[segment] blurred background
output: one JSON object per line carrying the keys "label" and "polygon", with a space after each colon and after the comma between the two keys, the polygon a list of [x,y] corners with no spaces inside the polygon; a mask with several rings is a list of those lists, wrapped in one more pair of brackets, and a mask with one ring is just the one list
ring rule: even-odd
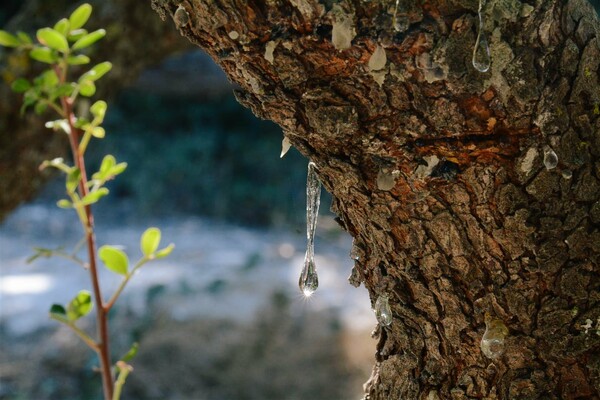
{"label": "blurred background", "polygon": [[[108,153],[129,164],[128,170],[109,185],[112,194],[95,207],[98,244],[122,244],[133,260],[139,256],[139,236],[149,225],[161,228],[164,244],[175,242],[176,248],[170,257],[145,266],[132,281],[111,313],[112,351],[115,358],[126,352],[132,342],[139,342],[141,352],[132,362],[134,370],[125,387],[124,399],[359,399],[374,362],[374,344],[369,333],[376,326],[366,289],[349,286],[351,238],[332,219],[329,194],[323,191],[316,243],[316,260],[321,287],[309,300],[302,297],[297,286],[306,244],[305,207],[306,159],[293,149],[280,160],[282,133],[278,126],[256,118],[233,99],[233,88],[211,59],[181,38],[170,21],[162,22],[146,3],[136,6],[148,9],[141,21],[162,26],[176,34],[172,47],[178,50],[154,56],[132,78],[98,83],[110,87],[105,140],[93,142],[88,151],[89,170],[96,170],[103,155]],[[63,177],[51,178],[32,200],[21,205],[0,223],[0,399],[100,399],[100,380],[95,370],[97,357],[69,330],[48,319],[47,309],[54,303],[66,304],[80,289],[91,289],[87,272],[63,259],[39,259],[28,265],[34,247],[71,249],[83,236],[74,213],[54,206],[65,190]],[[25,19],[36,28],[50,24],[74,9],[75,1],[54,1],[53,8],[43,1],[8,0],[0,6],[0,26],[15,32]],[[101,277],[106,298],[115,290],[119,282],[113,274],[103,271]],[[84,318],[81,326],[94,333],[94,317]],[[122,25],[110,28],[126,34],[137,27]],[[122,76],[117,54],[114,74]],[[98,8],[102,19],[114,11]],[[12,134],[10,125],[0,132],[6,138]]]}

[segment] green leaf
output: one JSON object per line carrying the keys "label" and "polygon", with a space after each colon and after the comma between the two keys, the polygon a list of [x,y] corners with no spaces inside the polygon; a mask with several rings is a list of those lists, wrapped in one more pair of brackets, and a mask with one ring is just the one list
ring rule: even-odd
{"label": "green leaf", "polygon": [[85,206],[93,204],[97,202],[103,197],[109,194],[109,190],[106,188],[101,188],[96,191],[88,193],[86,196],[81,199],[81,203]]}
{"label": "green leaf", "polygon": [[70,65],[82,65],[87,64],[90,62],[90,58],[88,56],[82,55],[77,55],[75,56],[69,56],[67,59],[67,63]]}
{"label": "green leaf", "polygon": [[33,42],[31,38],[27,33],[21,31],[17,31],[17,36],[21,43],[25,45],[31,45]]}
{"label": "green leaf", "polygon": [[92,7],[89,3],[84,3],[72,12],[69,18],[70,24],[72,30],[80,28],[87,22],[92,12]]}
{"label": "green leaf", "polygon": [[36,47],[31,50],[29,54],[32,59],[45,63],[52,64],[58,61],[58,57],[50,48],[46,47]]}
{"label": "green leaf", "polygon": [[85,35],[79,39],[73,44],[72,49],[77,50],[85,48],[91,45],[101,39],[106,35],[106,31],[103,29],[99,29],[95,31]]}
{"label": "green leaf", "polygon": [[175,246],[175,245],[171,243],[166,247],[160,250],[155,254],[155,258],[158,259],[166,257],[171,254]]}
{"label": "green leaf", "polygon": [[66,37],[70,30],[70,23],[68,19],[64,18],[63,18],[57,22],[54,26],[54,30],[56,31],[65,37]]}
{"label": "green leaf", "polygon": [[51,69],[46,71],[40,75],[42,86],[43,84],[44,88],[49,89],[53,87],[58,85],[59,81],[59,79],[55,71]]}
{"label": "green leaf", "polygon": [[13,82],[11,86],[12,90],[17,93],[22,93],[28,90],[31,86],[30,82],[26,79],[22,78],[19,78],[14,81]]}
{"label": "green leaf", "polygon": [[63,306],[59,304],[53,304],[50,309],[49,312],[51,318],[59,321],[65,323],[69,323],[69,320],[67,316],[67,312]]}
{"label": "green leaf", "polygon": [[81,95],[82,95],[86,97],[90,97],[94,95],[96,90],[96,86],[92,80],[85,80],[79,83],[80,87],[79,90]]}
{"label": "green leaf", "polygon": [[93,305],[90,292],[82,290],[70,302],[67,307],[66,314],[70,322],[71,321],[75,321],[84,316],[88,314],[92,309]]}
{"label": "green leaf", "polygon": [[122,162],[113,167],[110,171],[110,174],[113,176],[119,175],[120,174],[126,169],[128,164],[126,162]]}
{"label": "green leaf", "polygon": [[161,237],[161,233],[160,229],[154,227],[150,227],[141,235],[140,246],[141,250],[144,256],[149,256],[156,252],[160,243]]}
{"label": "green leaf", "polygon": [[37,102],[34,107],[34,111],[37,115],[41,115],[42,114],[46,111],[48,106],[45,100],[41,100]]}
{"label": "green leaf", "polygon": [[91,131],[92,136],[97,138],[100,139],[104,138],[105,136],[105,129],[101,127],[94,127]]}
{"label": "green leaf", "polygon": [[77,188],[79,184],[81,177],[81,172],[79,168],[73,167],[70,172],[67,176],[66,181],[66,188],[69,193],[73,193]]}
{"label": "green leaf", "polygon": [[41,257],[49,258],[49,257],[53,256],[54,251],[52,249],[37,247],[32,248],[35,252],[32,256],[28,257],[26,261],[28,264]]}
{"label": "green leaf", "polygon": [[86,29],[76,29],[71,31],[67,37],[68,41],[75,42],[83,37],[89,33]]}
{"label": "green leaf", "polygon": [[69,46],[67,41],[64,35],[57,31],[51,28],[42,28],[37,31],[37,35],[38,41],[42,44],[47,46],[53,49],[63,52],[68,52]]}
{"label": "green leaf", "polygon": [[125,252],[112,246],[105,245],[101,247],[98,252],[100,258],[109,270],[118,274],[123,275],[127,275],[129,262],[128,258]]}
{"label": "green leaf", "polygon": [[120,360],[124,362],[126,362],[130,361],[137,355],[139,347],[139,343],[138,342],[134,342],[131,347],[127,352],[127,353],[122,356]]}
{"label": "green leaf", "polygon": [[90,107],[90,111],[93,116],[98,118],[103,119],[105,115],[107,107],[107,103],[106,102],[102,100],[98,100]]}
{"label": "green leaf", "polygon": [[108,62],[103,62],[96,65],[87,72],[80,77],[79,81],[86,80],[90,80],[95,81],[99,79],[107,73],[112,69],[112,63]]}
{"label": "green leaf", "polygon": [[21,43],[18,38],[10,33],[3,30],[0,30],[0,44],[1,46],[10,47],[18,47]]}
{"label": "green leaf", "polygon": [[73,203],[66,199],[62,199],[57,202],[57,205],[59,208],[68,209],[73,207]]}
{"label": "green leaf", "polygon": [[103,159],[99,171],[101,175],[106,176],[110,171],[116,163],[116,159],[113,155],[107,154]]}
{"label": "green leaf", "polygon": [[73,92],[76,86],[72,83],[66,83],[58,86],[51,92],[51,99],[54,99],[60,97],[66,97],[70,96]]}

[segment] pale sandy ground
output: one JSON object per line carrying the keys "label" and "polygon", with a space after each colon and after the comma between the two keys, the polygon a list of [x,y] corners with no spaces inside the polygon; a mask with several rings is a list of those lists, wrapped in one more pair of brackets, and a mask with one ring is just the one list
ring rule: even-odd
{"label": "pale sandy ground", "polygon": [[[345,232],[331,232],[331,221],[321,217],[320,232],[326,225],[328,232],[319,234],[316,243],[316,259],[320,280],[319,290],[308,300],[302,298],[297,287],[298,275],[303,262],[305,239],[301,232],[257,230],[214,223],[193,217],[162,220],[154,224],[162,229],[164,245],[173,241],[177,248],[170,257],[145,266],[129,285],[122,300],[142,312],[146,291],[153,285],[161,284],[174,294],[171,305],[173,317],[184,319],[191,316],[217,316],[243,320],[253,317],[254,313],[264,305],[275,289],[291,293],[297,308],[319,310],[332,308],[339,312],[346,327],[355,330],[371,329],[375,324],[366,290],[362,287],[357,289],[349,285],[347,279],[352,265],[348,255],[352,241]],[[79,237],[79,228],[71,225],[75,219],[69,212],[45,205],[23,205],[0,226],[0,320],[11,333],[27,333],[42,325],[54,323],[46,318],[49,304],[67,302],[79,289],[90,289],[88,272],[62,258],[40,259],[28,265],[26,261],[34,246],[53,248],[76,243]],[[98,244],[122,244],[132,260],[140,256],[139,236],[147,226],[139,224],[121,226],[97,224]],[[118,276],[102,269],[102,283],[108,295],[118,285]],[[176,302],[183,287],[187,301]]]}
{"label": "pale sandy ground", "polygon": [[[332,309],[338,312],[345,328],[360,335],[368,333],[376,324],[365,287],[355,288],[346,282],[352,265],[348,256],[351,245],[350,236],[335,227],[330,217],[320,217],[316,243],[316,261],[321,285],[313,297],[304,300],[297,287],[298,277],[303,262],[305,237],[299,226],[296,231],[257,230],[215,223],[194,217],[166,219],[143,225],[138,222],[122,225],[112,222],[108,224],[97,221],[98,244],[122,244],[132,260],[139,258],[139,236],[147,226],[155,225],[162,229],[164,245],[173,241],[177,247],[170,257],[147,265],[132,280],[120,301],[142,314],[148,289],[156,285],[165,285],[164,296],[174,318],[181,319],[196,317],[223,317],[241,321],[252,319],[257,311],[264,307],[274,291],[289,293],[296,310],[304,312],[314,310]],[[33,204],[22,206],[0,225],[0,322],[9,334],[24,334],[54,323],[47,318],[47,310],[52,303],[67,303],[79,289],[90,289],[88,273],[80,267],[60,258],[40,259],[31,264],[25,263],[34,246],[54,248],[64,245],[72,246],[79,238],[80,230],[72,213],[47,204]],[[118,286],[118,276],[102,269],[102,285],[107,296]]]}

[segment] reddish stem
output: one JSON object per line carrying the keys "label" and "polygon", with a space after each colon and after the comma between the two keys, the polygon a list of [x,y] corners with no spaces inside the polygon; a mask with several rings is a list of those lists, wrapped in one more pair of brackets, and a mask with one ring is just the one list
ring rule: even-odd
{"label": "reddish stem", "polygon": [[[94,220],[90,205],[84,207],[87,220],[87,225],[85,231],[89,260],[89,269],[94,295],[96,306],[97,325],[99,338],[97,351],[100,361],[100,367],[102,378],[104,396],[105,400],[111,400],[113,396],[114,382],[111,370],[111,365],[109,347],[108,322],[108,311],[105,307],[100,287],[96,261],[96,243],[94,229]],[[89,191],[87,185],[87,176],[85,167],[84,156],[79,150],[79,140],[80,130],[75,127],[75,117],[73,113],[71,99],[62,97],[61,102],[66,115],[68,125],[70,129],[69,140],[75,164],[79,168],[81,175],[79,186],[81,198],[85,197]]]}

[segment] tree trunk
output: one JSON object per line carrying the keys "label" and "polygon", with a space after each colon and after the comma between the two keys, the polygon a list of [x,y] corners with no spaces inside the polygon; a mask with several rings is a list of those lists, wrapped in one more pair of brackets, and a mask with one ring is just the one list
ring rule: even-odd
{"label": "tree trunk", "polygon": [[[394,1],[358,1],[324,2],[296,0],[262,2],[231,0],[153,0],[153,6],[163,17],[172,16],[185,36],[208,52],[240,88],[236,97],[257,115],[280,124],[291,143],[317,165],[321,180],[334,197],[333,207],[345,229],[354,237],[357,259],[354,282],[363,281],[374,303],[381,294],[388,294],[394,321],[389,327],[378,327],[377,363],[365,388],[367,399],[597,399],[600,391],[600,212],[599,23],[595,12],[587,0],[490,1],[483,9],[483,28],[490,41],[492,64],[488,73],[475,71],[470,60],[477,35],[477,2],[473,0],[400,1],[397,16],[398,31],[393,28]],[[481,349],[486,317],[491,327],[508,328],[503,355],[491,360]],[[558,166],[553,169],[552,150],[558,155]]]}
{"label": "tree trunk", "polygon": [[[10,84],[18,76],[33,76],[40,71],[40,65],[31,61],[25,54],[0,50],[0,104],[0,221],[20,203],[35,194],[51,172],[40,173],[38,168],[42,161],[67,154],[68,142],[65,136],[53,135],[44,126],[43,118],[28,115],[24,118],[20,116],[21,96],[11,93]],[[94,29],[101,27],[107,29],[107,37],[94,46],[91,62],[109,61],[113,62],[113,70],[100,82],[98,94],[105,99],[125,85],[132,83],[143,68],[158,62],[169,55],[187,48],[188,44],[173,31],[172,26],[148,23],[156,17],[149,7],[140,7],[138,0],[87,0],[95,8],[89,25]],[[44,26],[53,26],[57,20],[68,15],[78,2],[71,0],[28,0],[2,29],[14,32],[21,30],[34,35],[36,30]]]}

